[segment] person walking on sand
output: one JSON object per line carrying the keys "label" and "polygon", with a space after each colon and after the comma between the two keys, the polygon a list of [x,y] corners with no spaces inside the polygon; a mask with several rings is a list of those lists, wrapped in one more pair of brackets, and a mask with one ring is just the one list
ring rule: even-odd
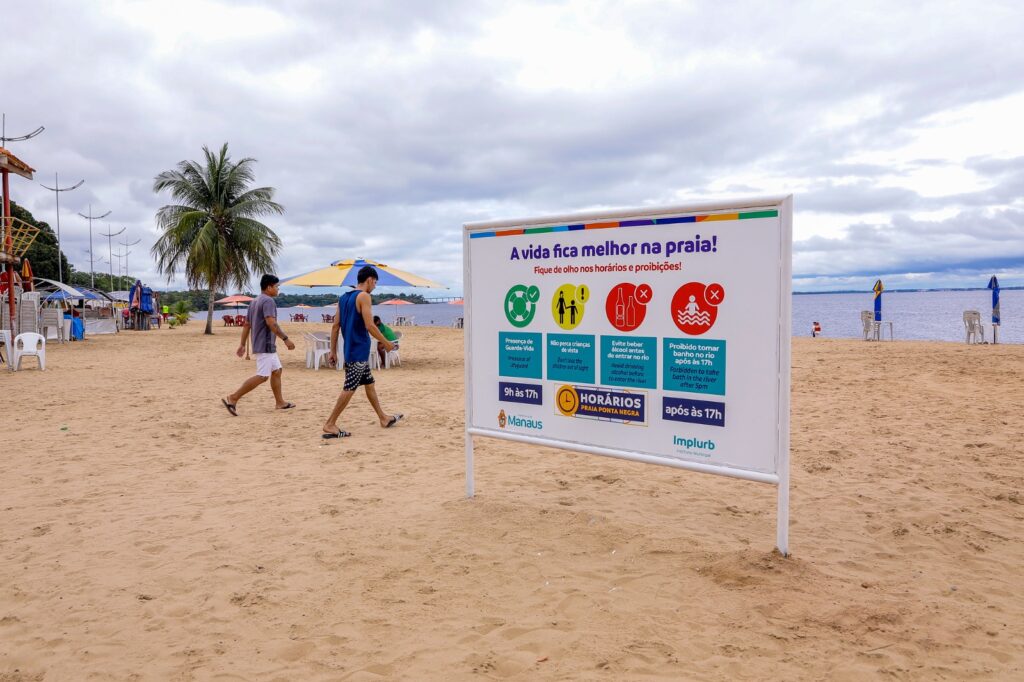
{"label": "person walking on sand", "polygon": [[237,403],[245,395],[269,379],[277,409],[290,409],[296,407],[293,403],[285,401],[282,394],[282,365],[276,351],[276,338],[280,338],[289,350],[295,350],[295,345],[277,324],[277,308],[274,299],[279,293],[279,279],[271,274],[266,274],[260,279],[261,293],[250,306],[243,326],[241,338],[235,354],[240,358],[246,355],[250,329],[252,349],[257,369],[256,374],[245,381],[237,391],[222,399],[222,403],[232,416],[237,416]]}
{"label": "person walking on sand", "polygon": [[393,350],[394,344],[385,337],[373,322],[371,293],[377,284],[378,274],[373,267],[368,265],[361,268],[357,275],[357,288],[339,297],[338,310],[332,327],[328,360],[333,366],[338,362],[337,348],[339,332],[343,335],[343,353],[345,376],[343,388],[330,415],[323,426],[322,438],[340,438],[352,435],[338,427],[337,420],[348,405],[359,386],[364,386],[368,400],[376,413],[383,428],[393,427],[403,418],[402,414],[388,415],[382,410],[370,369],[369,360],[371,335],[388,351]]}

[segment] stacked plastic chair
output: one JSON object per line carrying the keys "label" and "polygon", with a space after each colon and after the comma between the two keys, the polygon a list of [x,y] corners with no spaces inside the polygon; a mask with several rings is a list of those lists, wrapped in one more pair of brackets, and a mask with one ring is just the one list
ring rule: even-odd
{"label": "stacked plastic chair", "polygon": [[10,332],[12,337],[16,334],[16,330],[12,328],[10,317],[8,301],[8,297],[5,292],[0,298],[0,329],[6,330]]}

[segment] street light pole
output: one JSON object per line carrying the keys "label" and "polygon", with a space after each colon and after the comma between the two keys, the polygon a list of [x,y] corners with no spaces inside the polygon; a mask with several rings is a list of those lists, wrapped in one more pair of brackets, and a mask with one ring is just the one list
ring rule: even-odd
{"label": "street light pole", "polygon": [[127,257],[133,251],[127,251],[127,250],[123,253],[119,251],[113,254],[114,257],[118,258],[119,267],[118,274],[119,279],[123,279],[127,277],[127,273],[125,265]]}
{"label": "street light pole", "polygon": [[59,200],[60,192],[69,191],[76,189],[84,183],[84,179],[79,181],[76,185],[63,188],[59,188],[59,179],[57,173],[55,173],[55,184],[53,188],[40,183],[43,187],[54,192],[56,201],[57,248],[58,272],[59,283],[63,284],[63,264],[61,246],[60,217]]}
{"label": "street light pole", "polygon": [[100,219],[110,215],[111,211],[108,210],[106,213],[99,216],[92,216],[91,202],[89,205],[89,216],[81,213],[77,214],[89,220],[89,232],[90,238],[89,242],[90,266],[90,276],[91,288],[95,289],[95,281],[93,269],[94,269],[93,255],[92,222],[95,219]]}
{"label": "street light pole", "polygon": [[133,242],[118,242],[126,248],[125,261],[125,277],[128,278],[129,276],[128,264],[127,255],[132,252],[127,251],[127,247],[136,245],[141,242],[141,239],[138,239]]}
{"label": "street light pole", "polygon": [[109,273],[110,271],[110,291],[114,291],[113,282],[112,259],[112,236],[117,236],[123,233],[126,229],[124,226],[120,231],[112,233],[101,233],[101,235],[108,237],[108,259],[110,263]]}

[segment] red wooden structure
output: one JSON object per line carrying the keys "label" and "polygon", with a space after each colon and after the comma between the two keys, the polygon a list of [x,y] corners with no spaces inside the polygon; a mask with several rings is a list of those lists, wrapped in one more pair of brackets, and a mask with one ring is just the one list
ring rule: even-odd
{"label": "red wooden structure", "polygon": [[33,178],[34,169],[0,146],[0,176],[2,176],[3,210],[1,225],[3,230],[3,247],[0,251],[0,259],[5,269],[4,277],[7,285],[10,317],[13,326],[16,316],[14,290],[14,276],[18,261],[34,240],[38,233],[38,229],[11,217],[9,182],[9,174],[13,173],[30,180]]}

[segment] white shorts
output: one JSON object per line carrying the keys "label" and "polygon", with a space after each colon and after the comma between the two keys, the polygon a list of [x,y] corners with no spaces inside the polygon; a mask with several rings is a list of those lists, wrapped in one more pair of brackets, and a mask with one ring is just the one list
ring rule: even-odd
{"label": "white shorts", "polygon": [[276,352],[274,353],[258,353],[252,354],[256,361],[257,371],[257,376],[270,377],[274,371],[282,369],[282,364]]}

